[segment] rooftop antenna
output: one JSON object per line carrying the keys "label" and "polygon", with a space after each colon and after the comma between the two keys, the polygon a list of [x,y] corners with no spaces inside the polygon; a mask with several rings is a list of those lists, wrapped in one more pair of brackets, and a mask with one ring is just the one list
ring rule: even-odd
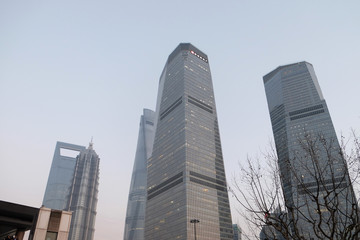
{"label": "rooftop antenna", "polygon": [[91,138],[91,142],[89,144],[89,149],[93,149],[93,135]]}

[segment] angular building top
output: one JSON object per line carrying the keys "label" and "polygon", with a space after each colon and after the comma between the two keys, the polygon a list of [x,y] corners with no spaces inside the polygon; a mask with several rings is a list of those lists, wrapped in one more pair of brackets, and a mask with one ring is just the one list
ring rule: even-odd
{"label": "angular building top", "polygon": [[175,56],[179,54],[180,52],[184,51],[188,51],[201,59],[206,62],[208,62],[208,58],[207,55],[197,48],[191,44],[189,43],[180,43],[176,49],[170,54],[168,58],[167,63],[168,64],[173,60]]}
{"label": "angular building top", "polygon": [[289,111],[295,110],[299,108],[316,104],[324,100],[313,66],[309,63],[305,62],[300,62],[298,63],[281,66],[263,77],[268,101],[269,112],[275,107],[284,104],[284,107]]}
{"label": "angular building top", "polygon": [[289,67],[294,66],[300,65],[303,64],[307,64],[312,66],[312,64],[305,61],[300,62],[291,64],[289,64],[285,65],[277,67],[277,68],[264,76],[263,79],[264,83],[265,83],[280,71]]}

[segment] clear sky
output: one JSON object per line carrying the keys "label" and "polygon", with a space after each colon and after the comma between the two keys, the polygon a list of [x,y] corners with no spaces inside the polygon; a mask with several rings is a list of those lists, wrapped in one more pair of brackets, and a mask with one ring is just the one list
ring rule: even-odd
{"label": "clear sky", "polygon": [[[279,66],[305,60],[313,64],[338,134],[348,135],[351,128],[360,131],[360,83],[359,79],[360,37],[360,1],[279,1],[243,1],[239,0],[217,1],[208,0],[158,1],[89,0],[85,1],[31,1],[1,0],[0,8],[0,199],[36,207],[41,206],[56,142],[60,141],[87,146],[93,135],[94,148],[101,157],[98,211],[95,239],[121,239],[123,233],[129,187],[136,147],[140,117],[143,108],[155,109],[159,77],[168,56],[180,42],[190,42],[208,55],[212,74],[225,164],[229,183],[238,170],[238,162],[244,161],[247,155],[256,156],[273,138],[262,77]],[[231,199],[234,222],[241,222],[241,218],[236,214],[235,205]]]}

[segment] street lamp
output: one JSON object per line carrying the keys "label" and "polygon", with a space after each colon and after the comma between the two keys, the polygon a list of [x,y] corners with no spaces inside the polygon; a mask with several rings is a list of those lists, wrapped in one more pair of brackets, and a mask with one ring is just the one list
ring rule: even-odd
{"label": "street lamp", "polygon": [[195,224],[194,225],[194,230],[195,240],[197,240],[196,231],[196,224],[200,222],[198,219],[191,219],[190,222],[191,223]]}

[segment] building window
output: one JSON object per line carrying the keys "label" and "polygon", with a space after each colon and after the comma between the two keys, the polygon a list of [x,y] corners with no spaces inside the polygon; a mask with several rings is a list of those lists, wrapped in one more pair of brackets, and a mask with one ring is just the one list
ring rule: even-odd
{"label": "building window", "polygon": [[49,232],[49,230],[46,234],[46,238],[44,239],[49,240],[57,240],[57,233],[55,232]]}

